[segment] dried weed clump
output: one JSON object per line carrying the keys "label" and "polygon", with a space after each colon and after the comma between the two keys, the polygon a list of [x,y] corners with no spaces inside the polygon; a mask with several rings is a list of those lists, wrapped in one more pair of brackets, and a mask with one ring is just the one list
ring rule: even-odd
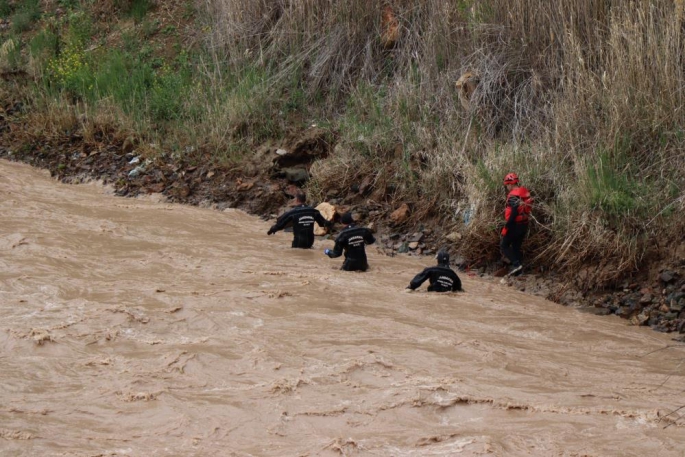
{"label": "dried weed clump", "polygon": [[363,176],[371,171],[363,158],[353,150],[337,146],[331,158],[317,161],[312,164],[310,171],[312,178],[309,184],[309,193],[313,196],[315,201],[325,201],[329,196],[343,195],[346,190],[350,189],[353,184],[360,182]]}

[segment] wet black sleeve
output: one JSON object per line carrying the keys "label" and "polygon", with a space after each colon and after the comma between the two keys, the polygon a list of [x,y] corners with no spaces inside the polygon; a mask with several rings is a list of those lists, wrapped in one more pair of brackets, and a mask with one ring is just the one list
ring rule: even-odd
{"label": "wet black sleeve", "polygon": [[516,223],[515,221],[518,214],[518,210],[520,198],[516,197],[512,197],[507,200],[507,205],[511,207],[511,212],[506,224],[507,229],[513,229]]}
{"label": "wet black sleeve", "polygon": [[365,232],[364,236],[364,240],[366,244],[372,244],[376,241],[375,238],[372,233],[369,229],[366,229]]}
{"label": "wet black sleeve", "polygon": [[275,224],[271,227],[270,232],[274,233],[285,228],[290,221],[292,220],[293,212],[292,210],[291,210],[280,216],[277,220],[276,224]]}
{"label": "wet black sleeve", "polygon": [[420,273],[415,276],[411,281],[409,285],[410,289],[414,290],[419,287],[428,279],[429,279],[430,274],[430,270],[427,268]]}
{"label": "wet black sleeve", "polygon": [[461,281],[457,274],[455,272],[454,276],[454,280],[452,288],[452,291],[463,291]]}
{"label": "wet black sleeve", "polygon": [[343,250],[345,243],[343,236],[338,236],[338,238],[336,239],[334,248],[327,254],[330,258],[335,258],[339,257],[343,254]]}
{"label": "wet black sleeve", "polygon": [[330,228],[332,226],[332,222],[331,221],[327,221],[318,210],[315,210],[315,214],[314,217],[317,224],[321,227],[326,227]]}

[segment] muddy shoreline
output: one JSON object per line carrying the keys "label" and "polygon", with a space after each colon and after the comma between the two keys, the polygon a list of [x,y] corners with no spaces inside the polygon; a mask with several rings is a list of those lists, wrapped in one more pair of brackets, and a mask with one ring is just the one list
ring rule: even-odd
{"label": "muddy shoreline", "polygon": [[[48,170],[54,178],[66,183],[81,183],[96,179],[112,187],[117,196],[132,197],[148,194],[162,194],[168,201],[218,209],[237,208],[266,219],[271,219],[287,208],[302,182],[287,167],[285,174],[279,167],[275,148],[266,148],[255,153],[255,157],[238,168],[216,163],[209,154],[198,151],[188,151],[180,157],[165,152],[146,159],[136,153],[136,141],[130,138],[119,141],[108,140],[104,134],[88,142],[78,134],[73,134],[51,144],[42,141],[24,142],[13,147],[0,147],[0,158],[25,163]],[[670,264],[654,266],[651,273],[639,279],[627,278],[614,290],[583,291],[554,271],[529,271],[523,276],[505,280],[511,288],[596,314],[605,315],[615,314],[630,321],[634,325],[645,325],[662,332],[674,332],[674,338],[684,342],[685,321],[685,258]],[[376,231],[380,249],[388,255],[434,255],[437,249],[450,245],[449,233],[435,220],[397,221],[397,209],[388,204],[365,198],[365,188],[350,190],[329,200],[340,208],[353,211],[363,224],[370,226]],[[500,281],[502,262],[468,260],[460,257],[460,253],[452,249],[452,254],[461,275],[477,276],[494,281]],[[295,160],[308,165],[320,156],[315,137],[298,141],[305,153]]]}

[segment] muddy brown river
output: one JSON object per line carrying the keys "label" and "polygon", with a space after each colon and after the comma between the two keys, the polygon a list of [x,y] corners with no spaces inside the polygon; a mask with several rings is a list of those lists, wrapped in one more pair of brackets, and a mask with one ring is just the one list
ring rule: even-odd
{"label": "muddy brown river", "polygon": [[685,350],[666,335],[629,325],[618,318],[589,315],[515,291],[499,283],[461,275],[467,293],[441,295],[403,290],[413,275],[433,259],[383,256],[374,246],[369,249],[370,271],[362,274],[339,271],[340,259],[329,259],[320,252],[333,242],[318,239],[313,250],[291,250],[289,234],[264,235],[270,224],[243,213],[177,205],[153,199],[120,199],[98,184],[65,185],[30,167],[0,160],[0,456],[685,456],[685,427],[685,401]]}

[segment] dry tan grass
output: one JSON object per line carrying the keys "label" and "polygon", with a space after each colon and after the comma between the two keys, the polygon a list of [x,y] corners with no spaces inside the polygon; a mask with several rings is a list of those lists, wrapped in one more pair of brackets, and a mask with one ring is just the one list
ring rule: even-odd
{"label": "dry tan grass", "polygon": [[363,176],[371,175],[374,171],[371,163],[353,150],[339,145],[334,151],[331,157],[321,160],[315,162],[310,169],[311,179],[308,187],[309,193],[314,201],[325,201],[327,195],[333,192],[342,194],[349,189],[353,184],[361,182]]}
{"label": "dry tan grass", "polygon": [[12,38],[7,38],[0,46],[0,70],[5,70],[9,68],[10,64],[9,60],[9,56],[14,52],[17,46],[17,40]]}

